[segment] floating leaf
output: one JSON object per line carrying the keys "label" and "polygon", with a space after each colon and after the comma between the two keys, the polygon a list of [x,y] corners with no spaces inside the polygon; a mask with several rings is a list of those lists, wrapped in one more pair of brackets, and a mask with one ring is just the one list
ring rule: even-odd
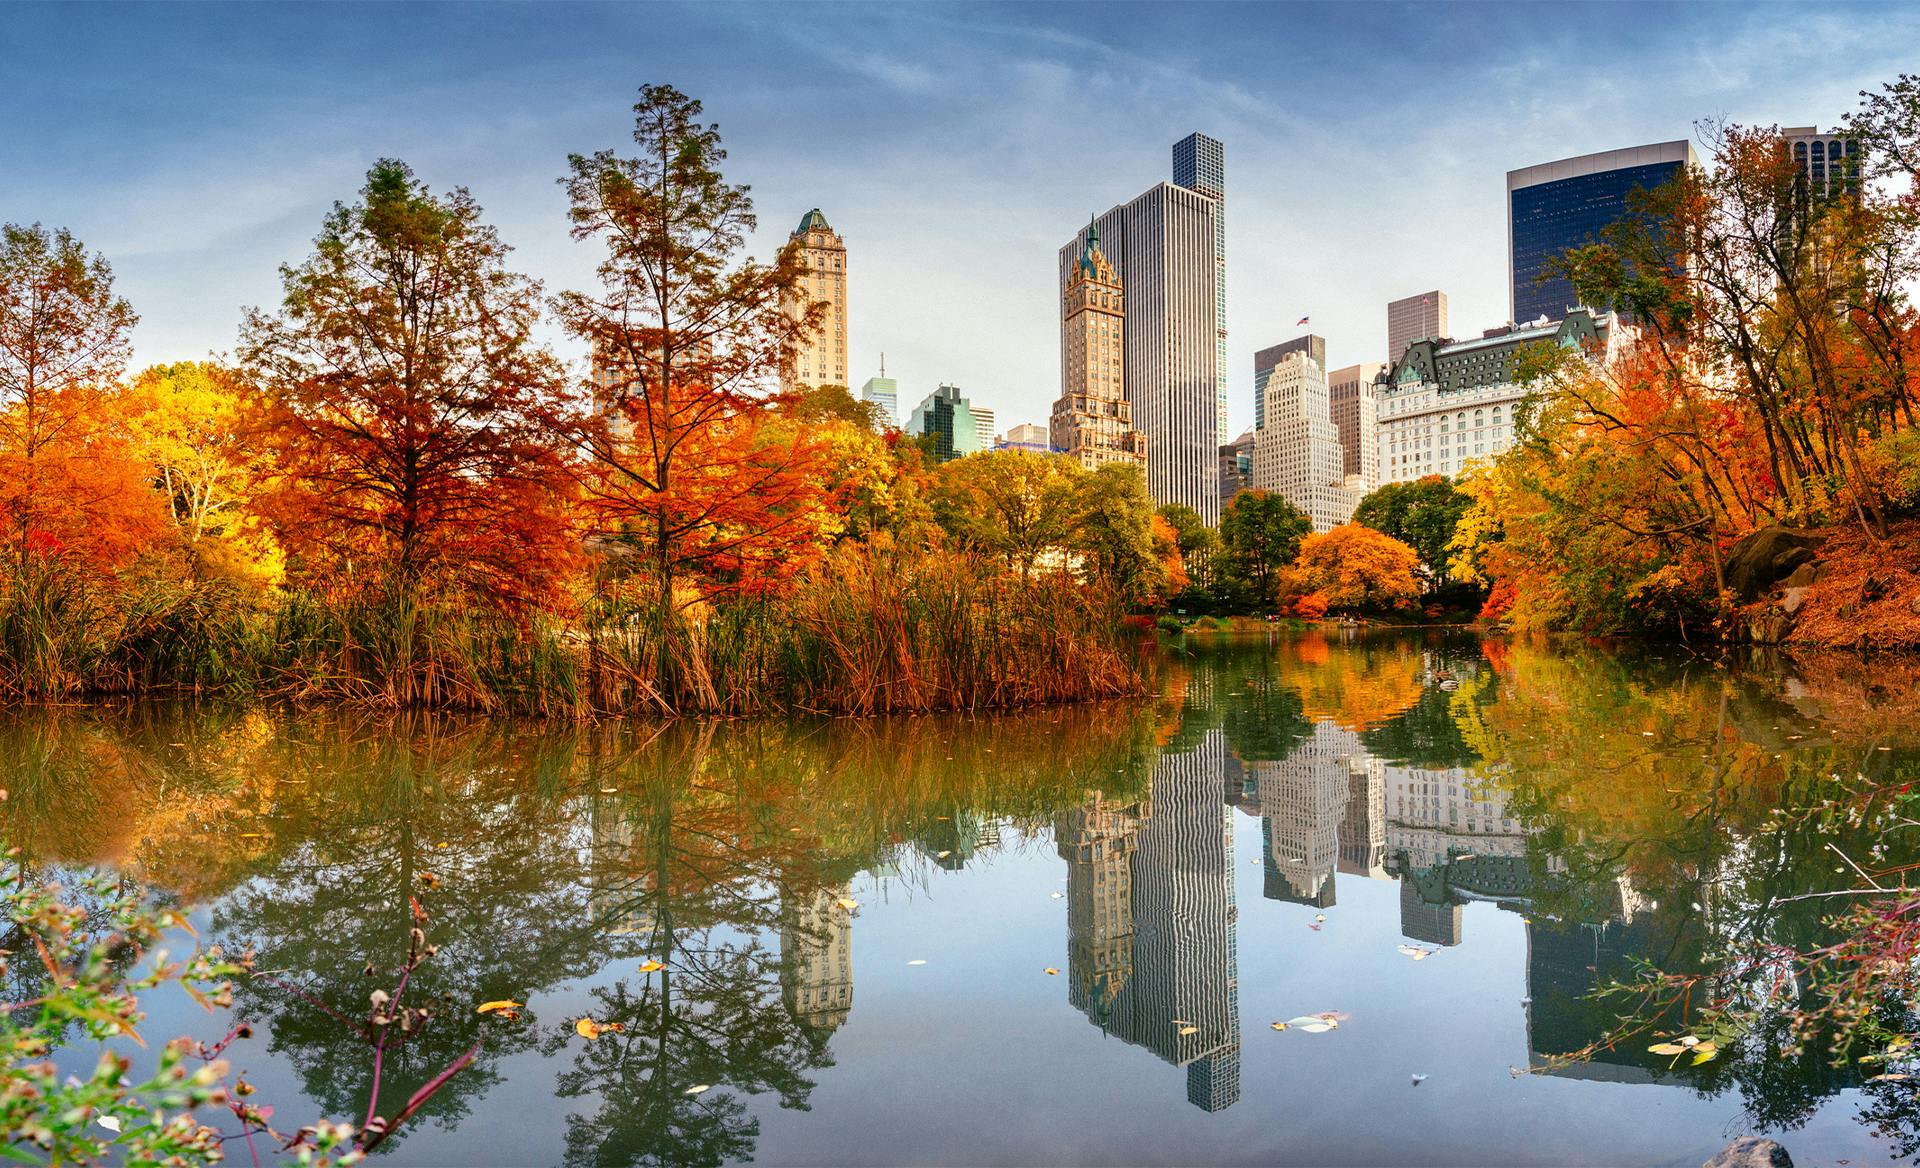
{"label": "floating leaf", "polygon": [[1060,971],[1054,967],[1046,967],[1044,971],[1047,975],[1053,976],[1057,976]]}
{"label": "floating leaf", "polygon": [[1290,1028],[1288,1022],[1275,1022],[1271,1023],[1271,1028],[1276,1031],[1285,1031]]}
{"label": "floating leaf", "polygon": [[1193,1034],[1198,1032],[1198,1026],[1187,1025],[1179,1028],[1176,1034],[1183,1036]]}
{"label": "floating leaf", "polygon": [[1866,1081],[1870,1082],[1879,1081],[1904,1081],[1911,1077],[1909,1074],[1900,1072],[1888,1072],[1869,1077]]}
{"label": "floating leaf", "polygon": [[936,853],[936,858],[940,859],[944,859],[948,857],[953,853],[949,850],[943,850]]}
{"label": "floating leaf", "polygon": [[101,1126],[115,1132],[119,1132],[122,1127],[122,1122],[119,1117],[112,1115],[103,1115],[96,1118],[96,1122]]}
{"label": "floating leaf", "polygon": [[1687,1048],[1676,1043],[1662,1042],[1648,1047],[1650,1053],[1666,1056],[1675,1056],[1685,1053]]}
{"label": "floating leaf", "polygon": [[695,1096],[706,1092],[712,1089],[711,1084],[697,1084],[686,1089],[683,1094],[689,1096]]}
{"label": "floating leaf", "polygon": [[1701,1040],[1695,1036],[1689,1035],[1678,1039],[1679,1044],[1684,1047],[1692,1048],[1701,1045]]}
{"label": "floating leaf", "polygon": [[1411,1073],[1411,1085],[1417,1087],[1430,1076],[1420,1073]]}
{"label": "floating leaf", "polygon": [[842,897],[837,899],[835,903],[844,909],[851,911],[860,907],[859,902],[851,898],[846,897]]}
{"label": "floating leaf", "polygon": [[641,963],[638,967],[639,971],[649,973],[665,968],[666,964],[656,959],[650,959]]}
{"label": "floating leaf", "polygon": [[510,1000],[492,1000],[480,1004],[476,1009],[477,1014],[488,1014],[498,1012],[511,1012],[520,1008],[523,1004]]}
{"label": "floating leaf", "polygon": [[924,966],[928,962],[924,959],[914,959],[907,962],[908,966]]}
{"label": "floating leaf", "polygon": [[1065,894],[1058,891],[1050,892],[1050,899],[1060,899],[1064,898]]}
{"label": "floating leaf", "polygon": [[437,849],[444,849],[450,846],[446,841],[435,842],[434,847]]}
{"label": "floating leaf", "polygon": [[604,1033],[620,1033],[624,1031],[624,1025],[617,1022],[601,1024],[588,1017],[583,1017],[575,1022],[575,1031],[586,1039],[592,1040]]}
{"label": "floating leaf", "polygon": [[1192,1024],[1189,1020],[1181,1019],[1170,1019],[1170,1023],[1177,1026],[1187,1026]]}
{"label": "floating leaf", "polygon": [[1695,1049],[1695,1053],[1690,1065],[1698,1065],[1710,1061],[1716,1057],[1717,1053],[1712,1043],[1704,1043]]}

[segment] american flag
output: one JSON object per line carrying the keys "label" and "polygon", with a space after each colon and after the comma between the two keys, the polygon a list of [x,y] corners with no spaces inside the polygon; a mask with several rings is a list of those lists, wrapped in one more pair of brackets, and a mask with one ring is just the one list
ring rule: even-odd
{"label": "american flag", "polygon": [[1299,327],[1308,325],[1310,321],[1310,317],[1304,316],[1298,320],[1295,327]]}

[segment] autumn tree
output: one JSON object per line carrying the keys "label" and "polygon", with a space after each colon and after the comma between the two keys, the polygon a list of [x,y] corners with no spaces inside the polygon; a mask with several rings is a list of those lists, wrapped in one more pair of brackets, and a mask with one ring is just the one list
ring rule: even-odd
{"label": "autumn tree", "polygon": [[270,454],[250,431],[261,403],[257,391],[234,370],[215,362],[185,361],[144,370],[124,394],[126,417],[134,452],[148,469],[187,554],[189,568],[195,575],[238,576],[271,583],[279,574],[281,558],[275,540],[256,521],[249,508],[254,487],[270,473]]}
{"label": "autumn tree", "polygon": [[[703,597],[758,590],[805,567],[817,512],[828,502],[813,471],[814,452],[802,428],[776,437],[769,425],[791,398],[776,381],[823,319],[823,305],[789,313],[782,302],[799,296],[807,268],[799,247],[789,244],[768,265],[740,255],[756,223],[747,187],[727,184],[718,166],[727,158],[716,126],[701,123],[702,104],[667,85],[647,85],[634,109],[636,156],[623,158],[609,150],[572,156],[564,178],[573,238],[604,247],[594,290],[565,292],[553,304],[565,327],[592,350],[596,410],[574,433],[584,466],[582,483],[597,539],[629,564],[652,596],[653,616],[663,632],[676,626],[681,608]],[[669,641],[661,638],[656,663],[663,685],[673,674]]]}
{"label": "autumn tree", "polygon": [[359,202],[334,205],[307,261],[280,269],[285,301],[276,315],[254,309],[245,316],[240,349],[246,371],[268,396],[262,431],[275,445],[275,489],[267,501],[280,531],[313,583],[365,574],[413,603],[440,592],[525,604],[549,595],[571,554],[558,456],[546,426],[563,402],[564,378],[556,361],[533,337],[540,310],[539,284],[506,267],[508,249],[464,188],[436,196],[404,163],[388,159],[371,168]]}
{"label": "autumn tree", "polygon": [[1351,520],[1413,547],[1421,559],[1422,571],[1430,591],[1449,580],[1450,546],[1458,523],[1472,502],[1444,476],[1430,475],[1412,482],[1383,484],[1360,501]]}
{"label": "autumn tree", "polygon": [[130,352],[129,333],[137,318],[128,302],[114,293],[111,266],[64,230],[8,224],[0,228],[0,513],[16,595],[124,565],[162,531],[159,509],[127,447],[116,404],[107,391],[120,376]]}
{"label": "autumn tree", "polygon": [[1331,610],[1357,612],[1388,610],[1419,597],[1419,554],[1404,543],[1357,523],[1348,523],[1323,534],[1309,534],[1300,542],[1297,562],[1286,574],[1289,591],[1324,596]]}
{"label": "autumn tree", "polygon": [[1248,490],[1236,495],[1223,513],[1219,532],[1230,569],[1251,593],[1251,600],[1257,607],[1272,604],[1279,573],[1293,561],[1304,537],[1312,533],[1312,521],[1284,496],[1261,490]]}

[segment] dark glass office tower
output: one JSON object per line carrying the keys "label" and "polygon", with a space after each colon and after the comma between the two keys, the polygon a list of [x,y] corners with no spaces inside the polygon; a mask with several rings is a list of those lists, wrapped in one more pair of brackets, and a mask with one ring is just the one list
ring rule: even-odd
{"label": "dark glass office tower", "polygon": [[1507,178],[1510,242],[1510,320],[1520,324],[1543,317],[1556,321],[1564,318],[1577,301],[1569,281],[1557,276],[1542,279],[1552,262],[1568,250],[1597,240],[1602,230],[1627,214],[1628,195],[1637,188],[1653,190],[1695,159],[1690,143],[1682,140],[1570,158],[1509,172]]}

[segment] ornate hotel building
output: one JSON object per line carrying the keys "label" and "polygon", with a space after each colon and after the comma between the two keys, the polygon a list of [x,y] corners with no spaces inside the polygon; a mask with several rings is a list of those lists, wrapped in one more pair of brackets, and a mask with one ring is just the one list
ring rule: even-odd
{"label": "ornate hotel building", "polygon": [[1379,483],[1408,482],[1430,475],[1457,476],[1472,460],[1490,458],[1507,449],[1514,442],[1515,412],[1530,390],[1515,380],[1522,349],[1545,342],[1565,348],[1600,347],[1603,361],[1624,340],[1624,331],[1610,314],[1597,319],[1586,309],[1574,309],[1560,321],[1518,329],[1502,327],[1469,341],[1419,340],[1410,345],[1402,360],[1375,381]]}
{"label": "ornate hotel building", "polygon": [[1062,305],[1062,395],[1053,405],[1050,421],[1050,444],[1089,469],[1114,462],[1145,466],[1145,438],[1132,426],[1132,408],[1125,397],[1123,342],[1125,332],[1123,284],[1100,247],[1097,225],[1089,225],[1085,244],[1064,291]]}
{"label": "ornate hotel building", "polygon": [[806,214],[790,238],[801,246],[809,270],[801,288],[805,296],[788,299],[787,310],[796,317],[808,303],[826,304],[826,312],[818,333],[798,350],[794,364],[783,378],[783,388],[790,390],[799,386],[848,385],[848,349],[846,299],[846,250],[843,239],[831,227],[817,207]]}
{"label": "ornate hotel building", "polygon": [[1094,224],[1058,249],[1058,278],[1062,303],[1093,232],[1124,289],[1123,384],[1135,428],[1146,438],[1146,482],[1156,502],[1188,505],[1211,525],[1219,519],[1218,448],[1225,438],[1220,409],[1224,385],[1224,250],[1219,143],[1197,135],[1175,147],[1175,176],[1192,179],[1193,187],[1166,181],[1097,217]]}

